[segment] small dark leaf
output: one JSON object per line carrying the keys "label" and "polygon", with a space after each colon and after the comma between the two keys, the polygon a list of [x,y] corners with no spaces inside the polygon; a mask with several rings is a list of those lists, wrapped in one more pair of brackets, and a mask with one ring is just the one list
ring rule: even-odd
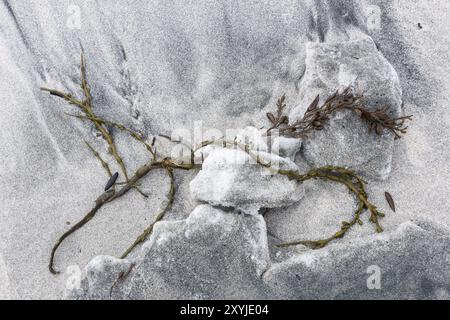
{"label": "small dark leaf", "polygon": [[395,204],[393,199],[390,193],[389,192],[385,192],[385,197],[389,205],[393,212],[397,211],[395,209]]}
{"label": "small dark leaf", "polygon": [[117,171],[116,173],[112,175],[110,179],[108,181],[106,185],[104,190],[106,191],[110,189],[115,183],[119,175],[119,174]]}
{"label": "small dark leaf", "polygon": [[271,113],[268,113],[266,114],[268,119],[269,119],[272,124],[275,124],[276,122],[275,116]]}
{"label": "small dark leaf", "polygon": [[329,96],[325,103],[325,104],[330,102],[331,101],[335,99],[338,94],[338,89],[333,95]]}
{"label": "small dark leaf", "polygon": [[280,120],[280,124],[288,124],[289,122],[288,117],[286,116],[282,116]]}
{"label": "small dark leaf", "polygon": [[307,111],[311,111],[316,109],[318,105],[320,98],[318,94],[317,96],[308,108]]}

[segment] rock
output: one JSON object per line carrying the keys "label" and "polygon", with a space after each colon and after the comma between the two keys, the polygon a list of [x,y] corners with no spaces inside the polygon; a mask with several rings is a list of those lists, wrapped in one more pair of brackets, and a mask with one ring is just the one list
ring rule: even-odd
{"label": "rock", "polygon": [[[245,152],[241,150],[221,148],[214,151],[206,158],[201,170],[190,184],[191,191],[198,200],[226,207],[238,208],[248,213],[256,213],[261,208],[271,208],[288,206],[298,201],[303,197],[304,191],[302,185],[290,180],[285,176],[273,174],[258,164]],[[273,165],[284,169],[298,171],[297,166],[290,160],[259,151],[260,158],[266,163],[270,161]]]}
{"label": "rock", "polygon": [[[390,64],[377,49],[372,39],[368,37],[362,39],[333,44],[327,43],[308,43],[306,51],[306,70],[300,85],[301,90],[299,106],[294,109],[290,116],[291,121],[301,118],[309,105],[314,99],[316,95],[320,94],[322,102],[337,89],[351,85],[359,92],[364,93],[366,105],[369,109],[385,106],[389,108],[390,115],[397,116],[401,113],[402,92],[397,74]],[[368,127],[355,115],[348,111],[336,113],[322,131],[317,131],[311,134],[309,138],[305,140],[303,147],[303,154],[307,161],[315,166],[332,165],[350,167],[366,176],[373,178],[386,179],[390,172],[393,149],[393,134],[387,133],[380,137],[374,134],[368,134]]]}
{"label": "rock", "polygon": [[67,288],[69,289],[67,293],[68,298],[75,298],[83,296],[88,297],[91,299],[106,299],[110,297],[112,289],[116,291],[116,284],[117,279],[121,278],[121,275],[127,273],[133,265],[131,261],[118,259],[110,256],[101,255],[94,258],[85,268],[85,276],[81,282],[79,287]]}
{"label": "rock", "polygon": [[416,222],[406,222],[402,224],[394,231],[334,244],[319,250],[309,250],[293,257],[286,261],[275,264],[265,273],[264,280],[280,298],[287,299],[441,299],[450,297],[450,235],[449,230],[444,230],[434,222],[420,220]]}
{"label": "rock", "polygon": [[294,161],[295,159],[296,154],[300,151],[302,144],[302,140],[300,139],[286,137],[280,136],[278,136],[273,138],[271,151],[279,155],[279,156],[288,158]]}
{"label": "rock", "polygon": [[270,297],[270,292],[261,280],[261,275],[269,266],[270,262],[268,251],[265,222],[262,216],[243,215],[214,208],[208,205],[199,205],[186,220],[156,223],[153,234],[143,247],[141,257],[134,261],[135,265],[126,277],[116,282],[118,274],[129,267],[132,262],[127,260],[119,260],[109,257],[97,257],[85,267],[87,271],[80,288],[69,293],[69,299],[110,299],[111,286],[115,283],[111,297],[117,299],[227,299],[236,298],[245,299]]}

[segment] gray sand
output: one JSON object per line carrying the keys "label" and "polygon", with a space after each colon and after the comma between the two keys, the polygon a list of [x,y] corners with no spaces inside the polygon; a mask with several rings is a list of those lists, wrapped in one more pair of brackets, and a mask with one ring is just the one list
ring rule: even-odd
{"label": "gray sand", "polygon": [[[271,248],[272,262],[286,264],[272,265],[263,288],[275,298],[277,290],[289,290],[284,298],[315,297],[346,297],[352,282],[345,277],[332,281],[333,289],[313,286],[320,271],[355,271],[332,264],[347,263],[376,245],[377,258],[389,255],[387,270],[400,263],[399,270],[409,270],[406,251],[445,257],[446,249],[432,245],[434,233],[448,235],[450,224],[449,208],[450,116],[448,112],[450,85],[450,41],[448,37],[450,4],[447,0],[411,1],[315,1],[311,0],[278,2],[178,1],[173,4],[163,1],[76,1],[80,11],[81,29],[74,28],[72,1],[4,1],[0,5],[0,172],[0,298],[41,299],[63,298],[67,276],[54,277],[47,270],[50,249],[59,235],[84,215],[102,191],[107,178],[100,165],[85,146],[82,140],[88,140],[110,161],[106,147],[89,125],[65,116],[64,111],[75,111],[63,102],[39,91],[41,85],[79,93],[79,58],[82,45],[88,64],[88,74],[98,114],[138,129],[149,136],[159,133],[168,134],[183,127],[192,131],[194,121],[202,121],[204,130],[267,125],[265,115],[282,93],[286,93],[291,108],[300,97],[300,84],[305,68],[305,45],[307,41],[339,42],[364,36],[371,36],[381,53],[397,72],[403,92],[403,113],[415,115],[407,135],[394,143],[391,173],[386,180],[370,180],[369,197],[388,216],[381,221],[387,233],[377,242],[372,227],[364,216],[365,226],[356,228],[346,237],[322,251],[313,252],[300,248],[285,253]],[[102,209],[88,225],[68,239],[59,250],[55,262],[58,269],[82,268],[97,255],[118,256],[154,218],[169,186],[162,172],[154,172],[143,180],[143,189],[152,196],[147,201],[135,192]],[[332,233],[341,221],[348,218],[354,205],[346,191],[328,184],[306,183],[304,199],[288,208],[271,209],[265,216],[268,231],[281,239],[314,238]],[[166,219],[184,221],[198,204],[188,187],[196,172],[177,174],[178,195]],[[410,286],[418,297],[444,298],[450,284],[445,276],[447,260],[437,260],[424,277],[433,283],[425,288]],[[149,157],[136,142],[113,131],[131,173]],[[305,274],[300,286],[306,291],[301,294],[287,285],[293,281],[286,275],[300,269]],[[433,227],[425,228],[401,224],[418,218],[430,220]],[[384,198],[384,191],[388,191],[395,197],[397,212],[391,212]],[[381,12],[379,28],[367,18],[377,7]],[[141,251],[137,249],[133,256],[154,257],[149,245]],[[179,297],[182,291],[169,287],[167,297]],[[300,152],[295,161],[300,168],[308,168]],[[363,257],[360,267],[366,268],[365,263],[383,263]],[[323,261],[322,267],[306,263],[313,258]],[[419,281],[412,272],[404,286]],[[160,139],[160,150],[171,148]],[[242,290],[226,297],[242,296],[246,291]],[[427,268],[427,263],[419,262],[416,269]],[[261,288],[257,283],[254,293],[257,298]],[[363,297],[376,297],[356,290]],[[402,277],[387,282],[387,288]],[[400,258],[394,259],[396,247]],[[317,283],[327,283],[327,277]],[[436,231],[440,225],[445,231]]]}

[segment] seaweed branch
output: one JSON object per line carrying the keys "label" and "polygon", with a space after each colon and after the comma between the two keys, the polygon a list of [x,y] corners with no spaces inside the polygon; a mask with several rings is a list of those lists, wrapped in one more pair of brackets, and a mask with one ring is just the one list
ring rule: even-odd
{"label": "seaweed branch", "polygon": [[93,147],[86,141],[85,142],[85,143],[89,149],[90,149],[93,154],[99,161],[107,173],[109,177],[112,177],[112,172],[108,164]]}
{"label": "seaweed branch", "polygon": [[349,222],[344,221],[339,231],[326,239],[316,240],[301,240],[280,244],[279,247],[287,247],[301,244],[309,247],[313,249],[317,249],[322,248],[332,241],[344,237],[348,230],[357,223],[363,225],[360,216],[366,208],[370,213],[369,221],[374,224],[376,232],[380,234],[383,230],[379,223],[379,218],[384,217],[384,213],[378,211],[376,206],[370,202],[365,188],[366,182],[354,172],[345,168],[334,166],[326,166],[318,168],[314,168],[304,174],[300,174],[299,172],[290,170],[284,170],[274,166],[270,163],[266,163],[260,158],[258,153],[249,149],[247,145],[241,144],[235,141],[231,142],[223,140],[222,145],[225,147],[236,146],[251,156],[256,163],[268,169],[273,173],[287,176],[291,180],[295,180],[301,184],[309,180],[313,180],[318,179],[340,183],[347,187],[350,192],[355,196],[359,203],[358,208],[354,214],[353,219]]}
{"label": "seaweed branch", "polygon": [[285,100],[287,96],[283,95],[282,97],[278,99],[276,104],[277,108],[276,112],[275,114],[271,113],[266,114],[268,118],[272,124],[272,127],[267,130],[268,132],[274,129],[278,128],[283,125],[287,125],[289,124],[289,120],[287,116],[283,114],[286,108]]}
{"label": "seaweed branch", "polygon": [[98,117],[92,117],[84,115],[65,113],[66,115],[84,120],[94,121],[98,122],[102,124],[106,124],[114,127],[118,129],[119,130],[127,132],[134,139],[140,143],[144,145],[144,146],[151,154],[154,160],[155,158],[156,160],[156,153],[153,148],[152,146],[147,143],[142,135],[135,131],[119,123],[108,120]]}
{"label": "seaweed branch", "polygon": [[383,230],[379,223],[379,217],[385,217],[383,213],[377,210],[377,207],[368,200],[368,196],[365,189],[365,182],[352,171],[341,167],[326,166],[320,168],[312,169],[307,173],[303,175],[294,175],[298,182],[302,182],[313,179],[319,179],[332,181],[345,185],[351,193],[355,196],[359,203],[357,209],[354,214],[353,219],[349,222],[343,221],[340,230],[328,238],[314,241],[308,240],[302,240],[280,244],[279,247],[285,247],[302,244],[313,249],[317,249],[322,248],[332,241],[343,237],[351,227],[357,223],[361,225],[363,224],[360,218],[360,216],[366,208],[370,213],[369,221],[374,224],[376,232],[381,233]]}
{"label": "seaweed branch", "polygon": [[85,60],[83,54],[81,56],[81,87],[83,91],[84,96],[83,100],[75,99],[71,94],[60,91],[59,90],[42,87],[41,90],[49,92],[50,94],[61,98],[65,100],[70,104],[77,106],[89,119],[100,133],[102,137],[107,143],[113,156],[118,164],[126,180],[128,180],[128,174],[124,163],[121,157],[118,152],[117,148],[113,139],[108,130],[104,127],[103,123],[96,120],[97,116],[95,114],[93,110],[92,99],[89,87],[86,79]]}
{"label": "seaweed branch", "polygon": [[55,254],[57,250],[64,240],[73,233],[82,227],[92,219],[100,208],[111,199],[114,194],[114,192],[112,189],[102,194],[95,202],[95,206],[84,216],[84,218],[74,225],[59,238],[53,247],[51,252],[49,264],[49,271],[53,274],[59,274],[59,272],[54,269],[54,260]]}
{"label": "seaweed branch", "polygon": [[120,258],[123,259],[127,257],[132,251],[135,247],[144,242],[151,233],[152,233],[154,226],[157,222],[162,220],[167,212],[171,207],[173,203],[175,195],[175,184],[173,170],[169,165],[164,167],[170,179],[170,188],[168,194],[168,200],[166,204],[162,210],[158,214],[155,219],[153,223],[150,224],[149,227],[144,230],[142,234],[138,236],[134,243],[124,252]]}
{"label": "seaweed branch", "polygon": [[54,274],[60,273],[56,271],[53,266],[55,253],[61,244],[68,236],[72,234],[78,230],[91,220],[96,214],[104,205],[117,199],[124,195],[134,187],[136,182],[147,175],[152,169],[160,168],[164,166],[164,161],[152,161],[139,168],[133,176],[129,180],[126,184],[117,191],[113,189],[108,190],[98,197],[95,202],[95,206],[89,211],[83,219],[74,225],[60,237],[54,246],[52,250],[49,264],[49,268],[50,272]]}
{"label": "seaweed branch", "polygon": [[279,130],[279,134],[295,138],[307,138],[310,133],[315,130],[318,131],[322,130],[332,115],[337,112],[346,110],[350,110],[368,124],[369,128],[369,133],[372,131],[381,136],[386,129],[394,134],[395,139],[400,139],[402,135],[406,133],[408,127],[404,125],[407,120],[412,120],[412,115],[399,117],[391,117],[388,113],[389,109],[385,106],[372,111],[366,108],[362,95],[354,93],[350,86],[342,91],[336,91],[333,95],[329,96],[323,104],[319,106],[320,97],[318,95],[310,105],[302,118],[291,123],[288,118],[284,113],[286,107],[284,94],[278,101],[276,113],[267,113],[267,116],[272,125],[267,131],[267,133],[275,129]]}

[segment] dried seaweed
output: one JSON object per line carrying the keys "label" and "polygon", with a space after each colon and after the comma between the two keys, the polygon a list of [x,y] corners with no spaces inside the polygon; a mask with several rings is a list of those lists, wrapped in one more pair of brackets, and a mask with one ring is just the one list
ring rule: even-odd
{"label": "dried seaweed", "polygon": [[[340,111],[349,110],[361,118],[369,127],[368,133],[373,132],[381,137],[386,130],[394,135],[394,139],[400,139],[407,131],[406,121],[412,120],[412,116],[393,117],[389,115],[387,106],[371,110],[365,107],[363,96],[354,92],[350,86],[341,91],[337,91],[326,99],[324,103],[319,107],[320,96],[316,97],[307,109],[303,117],[295,122],[289,122],[287,116],[281,120],[286,109],[284,94],[278,101],[276,115],[268,112],[267,116],[272,125],[267,131],[269,135],[272,130],[278,129],[280,135],[298,138],[307,138],[312,131],[318,131],[322,130],[333,114]],[[368,201],[367,194],[364,187],[365,182],[354,173],[347,169],[336,167],[322,167],[324,168],[313,169],[301,178],[292,173],[287,174],[293,178],[303,181],[311,179],[321,179],[333,181],[344,184],[356,197],[359,202],[359,206],[350,222],[343,222],[340,230],[330,237],[322,240],[301,240],[278,245],[284,247],[301,244],[314,249],[322,248],[331,241],[343,237],[350,228],[357,223],[361,225],[360,215],[367,208],[371,213],[369,221],[373,223],[377,232],[383,232],[377,219],[384,216],[376,207]],[[385,195],[391,209],[395,212],[395,206],[391,195],[386,191]]]}
{"label": "dried seaweed", "polygon": [[[151,154],[154,160],[155,158],[156,160],[156,153],[153,147],[147,143],[142,135],[135,131],[121,124],[108,120],[98,117],[91,117],[84,115],[65,113],[66,115],[74,117],[85,120],[94,121],[99,123],[104,124],[110,125],[122,131],[128,132],[130,136],[137,141],[145,146],[145,147]],[[154,144],[154,142],[151,143]]]}
{"label": "dried seaweed", "polygon": [[358,202],[358,207],[353,216],[352,220],[342,222],[341,227],[337,232],[328,238],[317,240],[301,240],[280,244],[279,247],[286,247],[300,244],[315,249],[322,248],[332,241],[344,237],[348,230],[357,223],[357,224],[362,225],[363,223],[359,216],[367,209],[370,213],[369,221],[374,224],[376,232],[381,233],[383,230],[379,223],[379,218],[384,217],[384,213],[378,211],[377,207],[368,200],[368,196],[365,189],[366,182],[350,170],[339,167],[327,166],[319,168],[312,169],[307,173],[303,175],[293,175],[297,180],[302,182],[313,179],[318,179],[327,180],[345,185],[348,188],[349,192],[353,194]]}
{"label": "dried seaweed", "polygon": [[381,136],[385,131],[393,132],[395,139],[399,139],[402,135],[406,133],[408,127],[404,125],[407,120],[412,120],[412,116],[393,117],[389,115],[387,107],[383,107],[373,110],[369,110],[365,105],[363,96],[359,94],[355,94],[350,86],[341,91],[337,91],[326,99],[326,101],[319,107],[320,96],[317,96],[307,109],[303,117],[300,119],[291,123],[286,115],[284,115],[286,109],[285,98],[284,94],[277,102],[277,109],[275,113],[267,113],[267,116],[272,125],[267,131],[269,133],[273,130],[278,129],[280,135],[298,138],[307,138],[310,133],[315,130],[318,131],[322,130],[333,114],[340,111],[350,110],[368,124],[369,128],[369,133],[372,131]]}
{"label": "dried seaweed", "polygon": [[87,146],[91,151],[94,155],[99,161],[107,173],[109,177],[112,177],[112,173],[110,168],[108,164],[100,155],[86,140],[85,143]]}
{"label": "dried seaweed", "polygon": [[136,172],[123,187],[116,191],[113,189],[108,190],[99,196],[95,202],[95,206],[89,211],[81,221],[74,225],[59,238],[53,248],[51,254],[49,265],[49,269],[51,273],[56,274],[60,273],[55,270],[53,265],[55,253],[61,244],[66,238],[89,222],[96,214],[100,208],[109,203],[121,197],[134,188],[135,184],[144,177],[151,171],[158,168],[164,168],[171,165],[165,160],[160,161],[151,161],[139,168]]}
{"label": "dried seaweed", "polygon": [[134,243],[122,254],[121,259],[123,259],[127,257],[135,247],[144,242],[151,233],[152,233],[154,226],[157,222],[162,220],[167,212],[171,207],[173,203],[175,195],[175,185],[173,171],[169,165],[164,167],[170,179],[170,187],[167,202],[163,209],[158,213],[153,223],[147,228],[143,232],[140,236],[138,236]]}
{"label": "dried seaweed", "polygon": [[[378,219],[384,216],[369,200],[365,188],[366,182],[350,170],[345,168],[328,166],[320,168],[315,168],[304,174],[294,171],[282,170],[262,161],[249,145],[241,144],[235,140],[229,142],[223,138],[205,141],[194,147],[188,146],[192,152],[190,162],[185,163],[180,159],[159,156],[154,147],[156,141],[154,136],[150,145],[143,136],[119,123],[104,119],[94,113],[91,93],[86,77],[85,59],[81,56],[81,88],[83,92],[84,98],[80,100],[67,93],[55,89],[41,88],[52,95],[63,99],[72,105],[76,106],[82,113],[69,115],[92,123],[109,146],[112,155],[125,177],[125,182],[116,182],[117,177],[113,175],[110,166],[88,142],[85,143],[104,168],[110,179],[105,192],[96,199],[94,207],[86,214],[84,218],[74,225],[57,240],[51,252],[49,264],[50,273],[58,274],[54,267],[55,252],[66,238],[89,222],[103,206],[121,197],[133,189],[141,192],[138,187],[140,181],[151,171],[157,169],[163,169],[169,178],[170,184],[166,203],[153,221],[122,254],[121,258],[125,258],[152,233],[155,223],[162,220],[173,204],[176,192],[174,170],[190,170],[196,168],[194,161],[194,153],[209,144],[218,144],[225,148],[230,147],[234,148],[238,147],[255,159],[258,164],[277,174],[283,175],[302,184],[309,180],[320,179],[338,183],[345,185],[358,201],[359,205],[351,220],[343,222],[340,229],[330,237],[319,240],[301,240],[289,243],[280,244],[281,247],[303,244],[314,249],[322,248],[330,242],[343,237],[350,228],[356,224],[362,224],[361,215],[367,209],[370,213],[369,221],[374,224],[376,232],[383,232]],[[410,120],[411,116],[395,118],[388,116],[386,107],[372,111],[364,108],[362,96],[353,94],[352,89],[348,88],[341,92],[338,91],[327,99],[325,103],[319,107],[319,96],[311,103],[302,119],[291,123],[285,114],[286,106],[284,94],[277,102],[277,110],[275,114],[271,113],[266,114],[272,125],[267,131],[269,135],[272,130],[278,129],[282,135],[300,138],[306,137],[314,130],[321,130],[334,112],[345,110],[351,110],[369,125],[369,129],[380,136],[385,129],[393,132],[396,138],[400,138],[402,134],[406,133],[405,121]],[[143,165],[129,178],[126,167],[119,153],[112,136],[104,125],[110,126],[128,134],[143,145],[151,153],[151,159]],[[118,281],[127,275],[119,275]],[[116,282],[111,289],[112,294]],[[121,186],[117,191],[115,186]]]}
{"label": "dried seaweed", "polygon": [[286,106],[285,101],[286,97],[284,94],[282,97],[277,100],[277,105],[276,103],[277,109],[275,115],[272,113],[267,113],[267,116],[271,123],[272,123],[272,127],[267,131],[269,131],[273,129],[278,128],[283,125],[288,125],[289,121],[288,117],[284,114],[284,113]]}
{"label": "dried seaweed", "polygon": [[248,150],[246,145],[238,144],[235,141],[231,142],[225,142],[224,146],[237,146],[242,150],[246,152],[260,165],[270,170],[274,173],[286,176],[291,180],[303,183],[309,180],[321,179],[322,180],[340,183],[346,186],[349,192],[353,194],[359,203],[358,208],[355,212],[353,218],[350,222],[343,222],[339,231],[327,238],[319,240],[301,240],[279,244],[278,247],[287,247],[297,245],[304,245],[314,249],[322,248],[332,241],[344,237],[348,230],[356,224],[362,225],[363,223],[359,216],[367,209],[370,213],[369,221],[374,224],[376,232],[379,233],[383,231],[378,219],[385,216],[383,212],[378,211],[377,207],[369,201],[365,186],[368,183],[351,170],[345,168],[334,166],[326,166],[318,168],[314,168],[304,174],[290,170],[283,170],[273,166],[269,163],[263,162],[255,151]]}
{"label": "dried seaweed", "polygon": [[70,104],[77,106],[79,110],[83,112],[86,117],[88,117],[97,130],[101,133],[102,138],[106,141],[110,149],[111,153],[120,167],[123,174],[126,180],[128,180],[128,174],[123,161],[120,155],[114,142],[113,138],[110,134],[107,129],[101,122],[97,121],[97,117],[93,110],[92,99],[89,87],[86,79],[85,60],[83,55],[81,55],[81,88],[84,95],[84,99],[80,100],[72,96],[72,94],[66,93],[53,89],[42,87],[41,90],[48,91],[52,95],[62,98]]}
{"label": "dried seaweed", "polygon": [[[59,238],[52,249],[49,265],[50,272],[55,274],[58,273],[54,268],[54,260],[55,254],[60,245],[66,238],[89,222],[104,205],[122,196],[132,189],[136,190],[144,196],[147,197],[137,186],[138,181],[152,170],[158,168],[166,168],[169,162],[165,160],[158,161],[156,153],[152,146],[148,145],[141,136],[134,131],[120,124],[102,119],[95,114],[92,102],[92,98],[89,86],[86,77],[85,58],[81,54],[81,87],[83,94],[83,99],[77,99],[72,94],[53,89],[42,87],[41,90],[49,92],[52,95],[63,99],[71,105],[75,106],[83,113],[80,115],[73,115],[79,118],[90,121],[101,134],[102,138],[107,142],[110,151],[120,168],[126,180],[122,187],[117,192],[114,188],[106,191],[97,198],[95,202],[95,206],[84,216],[84,218],[74,225]],[[105,124],[112,125],[120,130],[128,132],[133,138],[144,144],[146,148],[152,155],[152,160],[140,168],[130,179],[128,175],[126,167],[119,153],[113,138],[105,126]],[[88,147],[94,155],[100,162],[110,178],[113,176],[109,165],[89,143],[85,142]]]}

